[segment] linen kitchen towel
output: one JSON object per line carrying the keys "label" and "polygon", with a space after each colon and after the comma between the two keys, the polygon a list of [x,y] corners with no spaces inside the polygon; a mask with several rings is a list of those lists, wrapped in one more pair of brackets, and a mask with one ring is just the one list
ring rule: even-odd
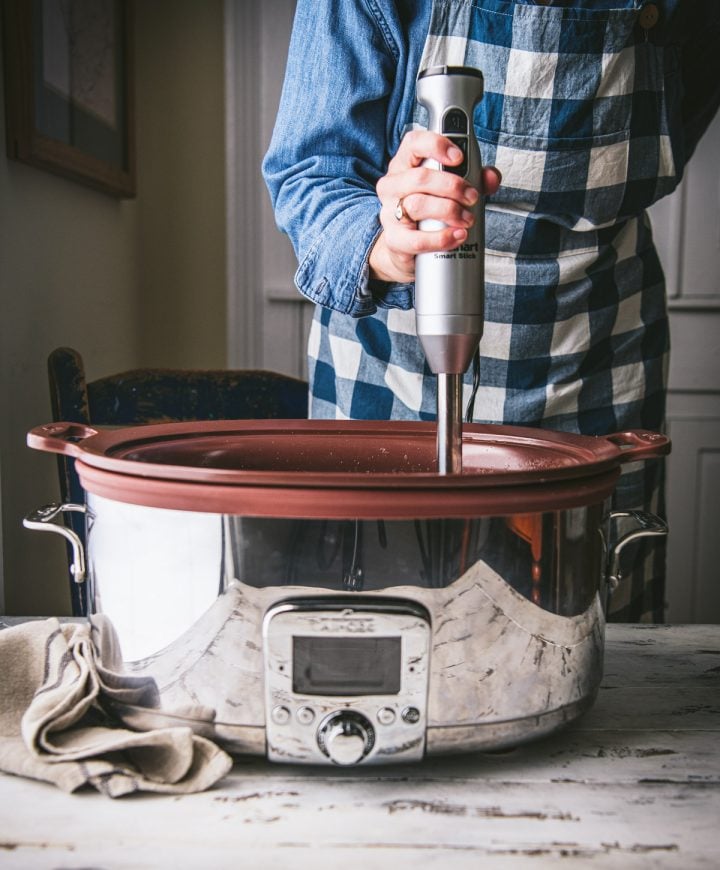
{"label": "linen kitchen towel", "polygon": [[[142,791],[175,794],[197,792],[209,788],[230,770],[233,760],[215,744],[185,726],[131,730],[122,724],[110,701],[150,708],[156,705],[157,691],[153,680],[124,674],[116,634],[107,619],[95,616],[89,622],[61,624],[58,619],[34,620],[0,631],[0,771],[51,782],[70,793],[86,784],[111,797]],[[202,718],[211,719],[214,711],[204,711]]]}

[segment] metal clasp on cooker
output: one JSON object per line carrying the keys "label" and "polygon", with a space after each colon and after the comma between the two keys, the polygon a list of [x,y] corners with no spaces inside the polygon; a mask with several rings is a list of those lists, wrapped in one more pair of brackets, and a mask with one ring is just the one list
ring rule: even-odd
{"label": "metal clasp on cooker", "polygon": [[75,582],[79,584],[86,580],[86,563],[83,544],[78,535],[71,529],[53,522],[61,513],[68,511],[79,512],[85,514],[87,510],[85,505],[72,503],[52,503],[31,511],[23,520],[23,526],[29,529],[54,532],[63,536],[69,541],[72,547],[73,557],[70,572]]}
{"label": "metal clasp on cooker", "polygon": [[667,523],[655,515],[648,512],[632,510],[633,511],[611,511],[608,517],[609,522],[621,519],[628,518],[634,522],[633,528],[620,537],[609,549],[610,563],[607,578],[610,595],[617,588],[622,579],[622,575],[620,567],[620,556],[624,548],[632,542],[642,537],[659,536],[665,536],[669,533]]}

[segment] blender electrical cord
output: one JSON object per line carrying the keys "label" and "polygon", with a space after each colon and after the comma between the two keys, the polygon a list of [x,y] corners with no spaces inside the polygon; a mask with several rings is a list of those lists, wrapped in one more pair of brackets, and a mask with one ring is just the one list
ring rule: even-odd
{"label": "blender electrical cord", "polygon": [[473,422],[475,401],[480,382],[480,352],[479,347],[474,352],[472,361],[473,375],[472,389],[466,410],[464,422],[469,423]]}

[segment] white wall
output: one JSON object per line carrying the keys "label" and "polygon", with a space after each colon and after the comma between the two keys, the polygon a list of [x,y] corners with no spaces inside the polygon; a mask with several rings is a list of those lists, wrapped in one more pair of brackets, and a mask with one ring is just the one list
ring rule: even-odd
{"label": "white wall", "polygon": [[[24,443],[26,430],[51,419],[46,370],[46,356],[55,347],[66,343],[82,349],[90,366],[127,367],[137,360],[138,330],[137,258],[136,253],[137,205],[131,201],[120,201],[51,174],[6,159],[3,153],[0,159],[0,417],[0,481],[2,485],[2,537],[6,612],[44,614],[66,612],[68,597],[63,545],[60,540],[39,540],[21,527],[22,516],[30,509],[57,498],[58,489],[55,459],[29,450]],[[4,132],[4,102],[0,120]]]}
{"label": "white wall", "polygon": [[[22,529],[21,520],[26,511],[59,497],[55,458],[25,447],[26,430],[51,419],[45,360],[54,347],[70,344],[83,354],[89,378],[142,365],[211,367],[225,364],[224,128],[223,107],[223,21],[221,0],[157,0],[136,4],[137,200],[121,201],[40,170],[11,161],[0,151],[0,491],[5,610],[8,614],[41,615],[70,612],[63,539]],[[4,102],[0,107],[0,124],[4,132]]]}
{"label": "white wall", "polygon": [[136,3],[137,127],[140,283],[139,340],[143,365],[195,368],[223,367],[226,363],[226,313],[223,0],[155,0],[149,3]]}

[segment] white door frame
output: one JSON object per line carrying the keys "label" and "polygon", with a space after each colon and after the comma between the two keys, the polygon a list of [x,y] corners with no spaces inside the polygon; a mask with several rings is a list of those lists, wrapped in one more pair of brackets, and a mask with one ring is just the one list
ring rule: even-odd
{"label": "white door frame", "polygon": [[225,101],[227,288],[227,365],[232,368],[258,368],[262,366],[262,309],[259,298],[261,290],[261,263],[258,254],[261,242],[258,207],[262,194],[259,166],[262,158],[259,125],[261,102],[260,71],[260,19],[262,4],[240,0],[225,0],[224,10],[225,26]]}

